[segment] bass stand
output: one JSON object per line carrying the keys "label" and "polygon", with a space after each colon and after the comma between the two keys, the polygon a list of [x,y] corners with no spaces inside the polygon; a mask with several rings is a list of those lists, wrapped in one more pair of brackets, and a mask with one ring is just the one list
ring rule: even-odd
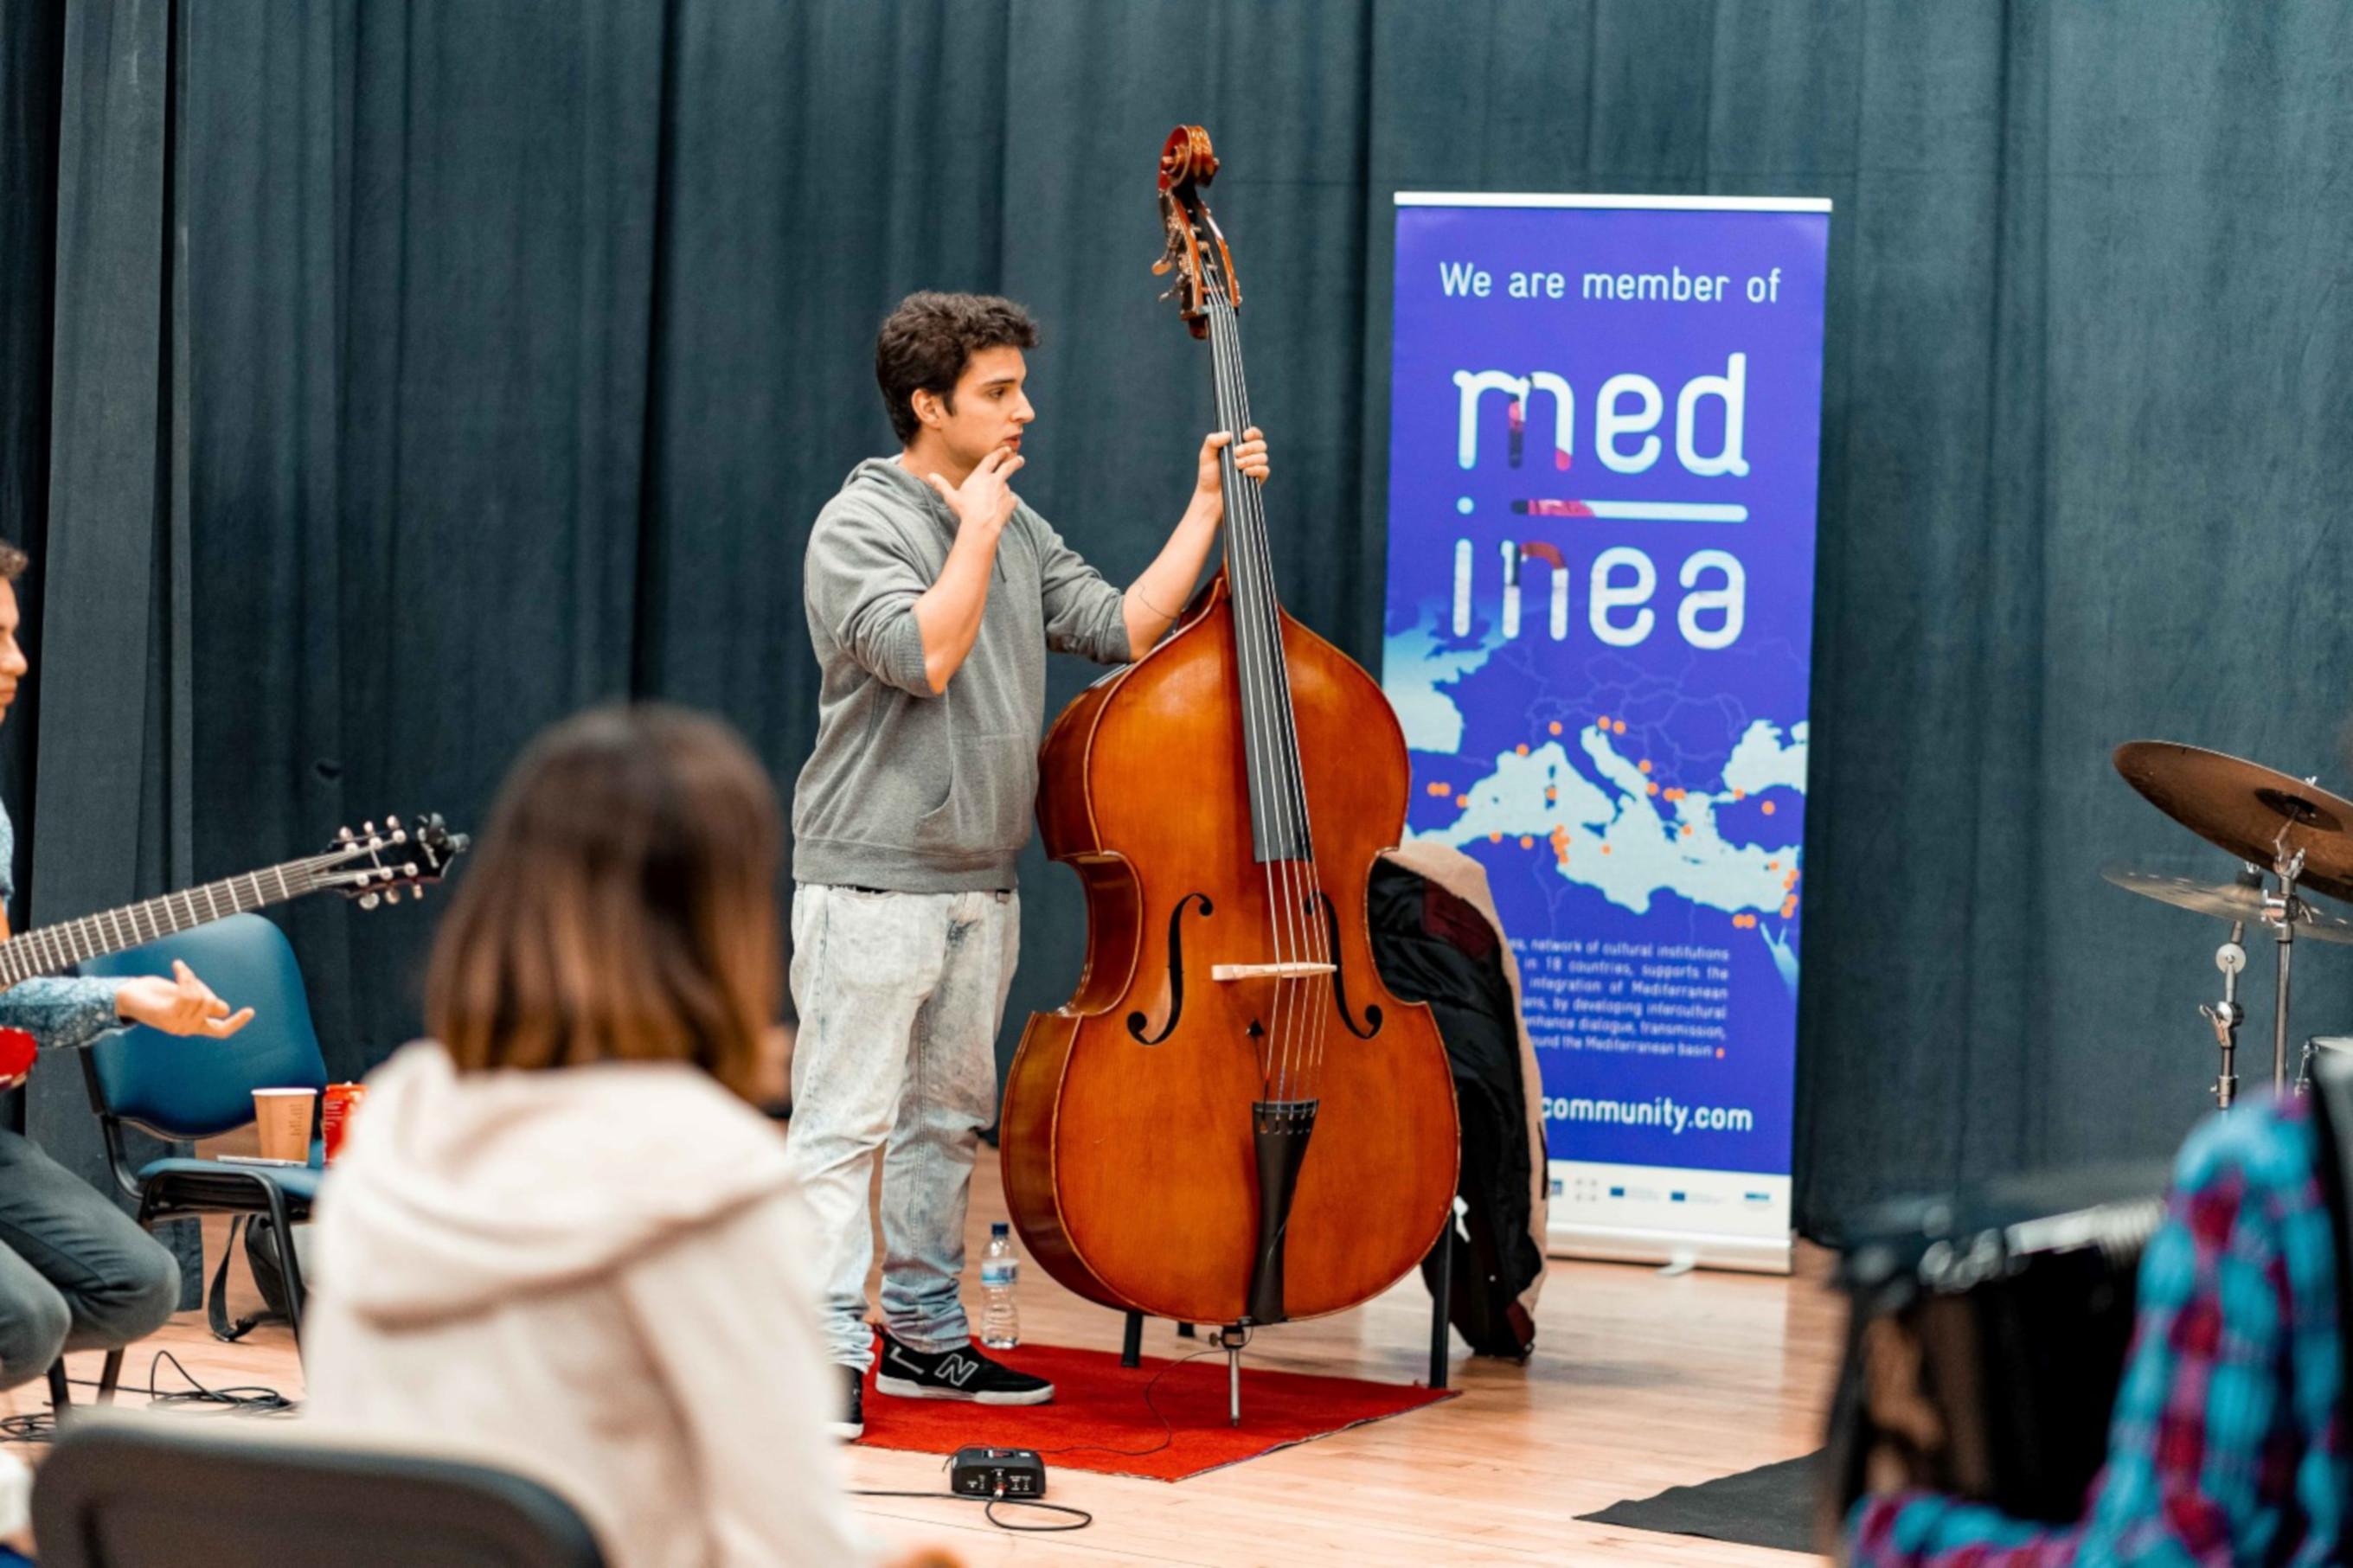
{"label": "bass stand", "polygon": [[1212,1334],[1213,1344],[1226,1352],[1229,1363],[1229,1425],[1239,1428],[1241,1420],[1240,1355],[1251,1334],[1248,1326],[1237,1324],[1217,1328]]}
{"label": "bass stand", "polygon": [[2304,912],[2295,889],[2306,863],[2306,850],[2299,848],[2290,855],[2285,847],[2294,822],[2283,826],[2274,847],[2277,854],[2273,869],[2281,881],[2278,894],[2265,893],[2263,919],[2274,926],[2277,957],[2274,1022],[2274,1094],[2284,1093],[2286,1087],[2286,1065],[2294,927]]}

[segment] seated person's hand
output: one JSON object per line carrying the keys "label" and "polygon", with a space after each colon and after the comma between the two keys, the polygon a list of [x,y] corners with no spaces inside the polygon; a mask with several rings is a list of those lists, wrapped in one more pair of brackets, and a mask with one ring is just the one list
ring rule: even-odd
{"label": "seated person's hand", "polygon": [[125,981],[116,993],[118,1016],[175,1036],[203,1035],[224,1039],[243,1028],[255,1016],[250,1006],[233,1013],[182,961],[174,961],[174,977],[141,976]]}
{"label": "seated person's hand", "polygon": [[1943,1421],[1923,1391],[1923,1355],[1916,1339],[1893,1319],[1881,1318],[1867,1324],[1863,1333],[1862,1356],[1866,1406],[1871,1423],[1879,1435],[1866,1459],[1864,1484],[1870,1493],[1890,1493],[1924,1486],[1926,1480],[1919,1467],[1920,1457],[1940,1448],[1947,1438]]}

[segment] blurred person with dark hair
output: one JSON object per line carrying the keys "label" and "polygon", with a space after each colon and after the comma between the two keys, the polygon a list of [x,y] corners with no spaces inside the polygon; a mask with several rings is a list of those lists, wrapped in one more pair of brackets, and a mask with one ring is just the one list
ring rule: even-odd
{"label": "blurred person with dark hair", "polygon": [[[2178,1160],[2165,1218],[2139,1266],[2134,1340],[2111,1415],[2105,1463],[2075,1523],[2052,1527],[1907,1487],[1903,1464],[1891,1451],[1873,1455],[1873,1489],[1849,1518],[1845,1559],[1860,1568],[2056,1568],[2061,1565],[2340,1564],[2353,1547],[2353,1451],[2348,1451],[2337,1227],[2328,1195],[2341,1160],[2305,1099],[2246,1102],[2205,1122],[2189,1139]],[[1940,1441],[1943,1421],[1921,1390],[1918,1357],[1892,1336],[1865,1339],[1865,1385],[1874,1425],[1921,1443]]]}
{"label": "blurred person with dark hair", "polygon": [[807,1266],[812,1241],[775,1125],[754,1108],[782,1093],[780,937],[775,886],[783,835],[771,783],[739,739],[715,721],[661,707],[594,710],[545,733],[516,765],[437,937],[427,977],[428,1040],[406,1047],[372,1076],[317,1218],[318,1291],[304,1344],[311,1414],[330,1428],[427,1446],[463,1437],[542,1476],[578,1505],[617,1568],[859,1562],[827,1425],[834,1405]]}
{"label": "blurred person with dark hair", "polygon": [[[68,1171],[21,1133],[0,1128],[0,1388],[40,1378],[63,1351],[121,1348],[159,1329],[179,1305],[180,1274],[174,1257],[120,1210],[112,1197]],[[31,978],[0,992],[0,1026],[29,1033],[45,1051],[79,1047],[125,1023],[141,1023],[173,1035],[224,1038],[239,1031],[254,1016],[249,1008],[235,1014],[181,963],[171,978]],[[18,637],[22,617],[15,586],[30,564],[22,549],[0,541],[0,721],[4,720],[31,667]],[[14,830],[5,808],[0,808],[0,941],[9,933],[6,907],[13,900]],[[0,1083],[0,1089],[16,1089],[22,1078]]]}
{"label": "blurred person with dark hair", "polygon": [[[979,1132],[998,1112],[994,1041],[1018,954],[1017,857],[1030,835],[1048,649],[1117,665],[1148,652],[1182,610],[1223,523],[1222,431],[1204,440],[1185,510],[1155,559],[1124,593],[1108,583],[1011,489],[1035,410],[1024,389],[1038,327],[1019,305],[997,297],[912,294],[881,325],[876,377],[901,452],[860,463],[815,521],[806,554],[804,604],[822,677],[818,733],[794,795],[793,992],[798,1017],[788,1150],[818,1221],[828,1356],[840,1369],[841,1434],[862,1429],[862,1375],[875,1356],[864,1289],[873,1253],[869,1194],[877,1153],[882,1163],[882,1393],[1029,1405],[1050,1399],[1052,1385],[991,1360],[975,1346],[959,1293],[970,1182]],[[1264,439],[1250,428],[1230,454],[1240,473],[1261,483],[1269,474]]]}

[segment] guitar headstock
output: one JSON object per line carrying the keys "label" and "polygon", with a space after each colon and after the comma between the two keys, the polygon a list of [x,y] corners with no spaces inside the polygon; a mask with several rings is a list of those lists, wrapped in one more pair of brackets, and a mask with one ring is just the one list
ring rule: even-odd
{"label": "guitar headstock", "polygon": [[1241,300],[1227,245],[1201,193],[1220,167],[1204,127],[1179,125],[1167,137],[1159,163],[1157,187],[1167,247],[1154,268],[1155,275],[1177,274],[1165,298],[1176,299],[1181,315],[1196,339],[1208,335],[1208,300],[1211,289],[1224,294],[1229,307],[1238,308]]}
{"label": "guitar headstock", "polygon": [[406,820],[391,816],[380,826],[370,820],[356,834],[346,826],[329,846],[315,880],[320,888],[339,890],[366,909],[401,901],[404,892],[421,900],[425,887],[440,879],[451,861],[470,847],[469,837],[450,831],[438,813]]}

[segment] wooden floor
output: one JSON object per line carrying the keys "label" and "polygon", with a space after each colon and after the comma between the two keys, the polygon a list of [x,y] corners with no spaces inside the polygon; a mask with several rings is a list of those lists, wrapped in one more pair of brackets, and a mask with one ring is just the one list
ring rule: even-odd
{"label": "wooden floor", "polygon": [[[993,1530],[967,1501],[860,1500],[875,1533],[899,1550],[934,1544],[968,1564],[1403,1564],[1623,1563],[1793,1565],[1807,1560],[1791,1554],[1576,1522],[1578,1512],[1802,1454],[1818,1446],[1841,1318],[1813,1254],[1795,1279],[1705,1273],[1670,1278],[1630,1266],[1554,1262],[1542,1300],[1537,1352],[1525,1367],[1455,1355],[1456,1400],[1174,1484],[1059,1469],[1050,1473],[1050,1498],[1092,1510],[1094,1526],[1063,1537],[1016,1537]],[[1337,1318],[1261,1333],[1245,1364],[1413,1383],[1427,1374],[1428,1299],[1417,1276],[1366,1308]],[[285,1331],[265,1330],[235,1347],[210,1340],[199,1313],[185,1313],[130,1357],[124,1382],[144,1391],[152,1347],[167,1348],[207,1384],[264,1384],[299,1396],[301,1373]],[[1117,1349],[1120,1321],[1026,1268],[1020,1289],[1024,1339]],[[852,1486],[923,1490],[944,1484],[939,1458],[852,1447],[848,1462]],[[973,1255],[1003,1207],[994,1159],[984,1157],[973,1196]],[[1146,1352],[1164,1354],[1181,1342],[1167,1323],[1148,1325]],[[45,1408],[38,1386],[16,1391],[15,1410]],[[75,1357],[74,1376],[96,1378],[99,1357]]]}

